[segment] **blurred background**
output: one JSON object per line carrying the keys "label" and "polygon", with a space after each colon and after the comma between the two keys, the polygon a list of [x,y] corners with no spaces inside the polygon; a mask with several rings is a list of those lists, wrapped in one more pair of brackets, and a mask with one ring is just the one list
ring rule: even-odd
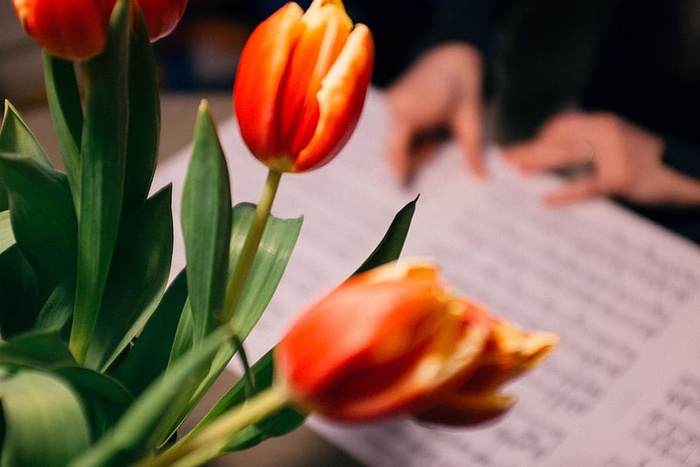
{"label": "blurred background", "polygon": [[[586,77],[600,22],[607,2],[596,0],[588,2],[560,2],[553,0],[499,0],[497,10],[498,38],[494,45],[503,61],[494,61],[488,70],[491,87],[498,86],[500,139],[508,139],[528,135],[552,110],[570,103],[571,96],[576,93]],[[182,20],[173,34],[155,44],[163,90],[175,94],[198,92],[215,93],[230,93],[239,52],[251,30],[285,2],[278,0],[190,0]],[[378,43],[374,79],[375,85],[385,86],[414,59],[421,37],[431,19],[420,6],[423,1],[413,0],[409,9],[399,0],[345,2],[349,14],[355,21],[369,24]],[[23,32],[9,0],[0,1],[0,98],[7,99],[22,110],[43,104],[45,98],[39,49]],[[302,7],[307,8],[310,0],[298,1]],[[502,63],[508,63],[508,69],[504,70]],[[535,54],[525,52],[537,49]]]}
{"label": "blurred background", "polygon": [[0,97],[22,106],[27,103],[43,101],[44,97],[43,82],[41,63],[41,55],[37,47],[30,38],[25,35],[16,17],[10,1],[1,1],[0,6]]}

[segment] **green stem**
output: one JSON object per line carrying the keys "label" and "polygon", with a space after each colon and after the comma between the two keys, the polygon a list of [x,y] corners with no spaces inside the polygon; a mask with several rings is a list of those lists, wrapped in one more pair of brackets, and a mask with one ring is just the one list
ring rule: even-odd
{"label": "green stem", "polygon": [[282,173],[271,169],[268,173],[267,179],[253,218],[251,225],[238,259],[235,270],[227,288],[223,310],[218,318],[223,323],[228,323],[232,318],[245,286],[257,252],[271,209],[280,181]]}
{"label": "green stem", "polygon": [[289,398],[286,392],[275,385],[246,402],[225,412],[192,437],[183,439],[182,443],[178,443],[154,458],[141,463],[139,467],[152,467],[182,465],[191,465],[203,463],[218,456],[231,436],[241,430],[272,415],[285,407],[289,402]]}
{"label": "green stem", "polygon": [[255,377],[251,369],[243,343],[234,331],[233,338],[233,342],[239,356],[239,358],[243,367],[243,375],[242,377],[245,384],[245,389],[246,399],[250,399],[257,391],[255,381]]}

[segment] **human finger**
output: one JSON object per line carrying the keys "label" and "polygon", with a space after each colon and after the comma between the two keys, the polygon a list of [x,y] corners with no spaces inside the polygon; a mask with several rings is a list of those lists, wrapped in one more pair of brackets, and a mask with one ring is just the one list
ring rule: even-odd
{"label": "human finger", "polygon": [[413,131],[409,125],[403,124],[394,124],[388,134],[387,152],[388,160],[391,170],[398,179],[403,181],[408,177],[411,169],[411,142],[413,135]]}
{"label": "human finger", "polygon": [[592,165],[594,163],[595,149],[592,143],[587,140],[557,140],[544,137],[540,137],[532,141],[511,144],[503,147],[502,152],[504,160],[524,172],[531,173]]}
{"label": "human finger", "polygon": [[586,177],[576,178],[569,181],[562,187],[545,195],[544,200],[545,204],[552,206],[562,206],[586,200],[602,194],[596,176],[584,176]]}
{"label": "human finger", "polygon": [[443,143],[449,136],[449,132],[443,127],[439,127],[428,129],[420,129],[408,124],[398,125],[390,132],[389,139],[388,154],[392,170],[403,183],[409,183],[415,174],[435,153],[439,145]]}
{"label": "human finger", "polygon": [[478,177],[486,177],[486,172],[483,157],[483,113],[479,104],[466,107],[463,112],[458,112],[453,121],[452,130],[455,138],[462,151],[466,165],[471,172]]}

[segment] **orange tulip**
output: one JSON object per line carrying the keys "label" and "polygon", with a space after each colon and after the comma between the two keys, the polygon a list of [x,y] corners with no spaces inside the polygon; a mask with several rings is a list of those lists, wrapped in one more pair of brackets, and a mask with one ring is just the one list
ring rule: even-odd
{"label": "orange tulip", "polygon": [[104,48],[106,37],[106,30],[111,10],[114,0],[88,1],[84,0],[12,0],[15,11],[27,34],[37,41],[47,51],[53,55],[68,59],[84,59],[96,55]]}
{"label": "orange tulip", "polygon": [[[136,0],[142,10],[145,22],[149,33],[149,37],[151,41],[155,41],[171,33],[180,20],[187,4],[187,0]],[[116,4],[115,0],[111,3]]]}
{"label": "orange tulip", "polygon": [[484,422],[501,414],[513,404],[514,400],[511,396],[498,392],[501,386],[541,363],[551,351],[559,340],[555,334],[547,332],[523,332],[512,324],[498,318],[490,318],[492,326],[491,333],[479,358],[479,362],[475,371],[457,390],[442,394],[435,404],[424,411],[415,414],[418,419],[425,421],[453,425],[469,425]]}
{"label": "orange tulip", "polygon": [[[295,323],[277,346],[275,358],[278,382],[301,407],[333,419],[348,421],[366,421],[400,413],[409,413],[420,419],[436,423],[465,424],[480,422],[500,414],[510,406],[511,399],[496,392],[502,383],[540,362],[556,343],[556,336],[549,333],[523,334],[515,328],[489,316],[485,309],[453,294],[440,280],[433,264],[412,262],[406,264],[392,263],[352,278],[315,304]],[[478,377],[481,384],[470,386],[469,382]]]}
{"label": "orange tulip", "polygon": [[302,172],[318,168],[333,158],[346,143],[354,129],[362,109],[371,77],[374,58],[374,42],[369,29],[361,24],[353,25],[340,0],[315,0],[305,13],[297,3],[288,3],[263,22],[254,30],[244,48],[239,61],[233,96],[234,106],[243,139],[253,154],[270,168],[282,172]]}
{"label": "orange tulip", "polygon": [[[35,40],[50,54],[67,59],[83,60],[99,54],[104,48],[110,15],[117,0],[12,0],[15,11],[26,33]],[[183,14],[187,0],[137,0],[143,11],[151,40],[155,40],[171,32]]]}

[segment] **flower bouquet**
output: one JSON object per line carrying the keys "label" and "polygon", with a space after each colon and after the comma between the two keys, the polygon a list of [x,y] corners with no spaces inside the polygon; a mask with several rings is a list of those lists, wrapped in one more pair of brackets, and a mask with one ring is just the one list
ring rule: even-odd
{"label": "flower bouquet", "polygon": [[[65,170],[57,170],[15,108],[7,102],[0,135],[0,388],[2,424],[0,462],[15,466],[198,465],[224,453],[247,448],[297,428],[311,412],[339,421],[370,421],[406,413],[425,423],[468,425],[486,421],[504,412],[513,401],[499,387],[541,361],[556,343],[556,336],[545,332],[527,333],[489,313],[443,284],[433,262],[414,260],[397,262],[415,207],[414,201],[399,211],[376,248],[348,280],[312,304],[275,348],[251,366],[243,344],[274,294],[301,229],[301,220],[272,217],[271,207],[283,173],[309,171],[330,161],[343,147],[358,120],[371,76],[374,48],[371,32],[362,24],[353,25],[340,0],[315,0],[307,11],[290,2],[255,29],[241,55],[234,91],[234,106],[243,138],[253,155],[270,169],[258,204],[232,203],[228,169],[214,122],[204,101],[198,112],[182,202],[181,223],[188,265],[169,282],[174,230],[170,186],[151,194],[151,184],[157,161],[160,119],[157,75],[151,42],[173,30],[183,12],[187,0],[12,0],[23,27],[43,48],[47,96]],[[239,358],[244,370],[240,379],[190,432],[182,432],[180,425],[232,359]]]}

